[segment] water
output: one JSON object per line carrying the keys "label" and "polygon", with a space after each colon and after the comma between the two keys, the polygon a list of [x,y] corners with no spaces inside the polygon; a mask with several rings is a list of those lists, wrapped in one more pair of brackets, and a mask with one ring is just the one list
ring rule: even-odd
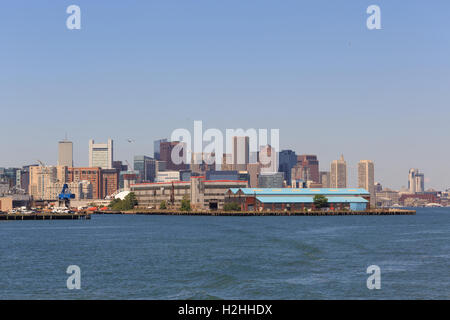
{"label": "water", "polygon": [[[419,209],[416,216],[350,216],[328,217],[195,217],[173,216],[93,216],[91,221],[0,221],[0,298],[5,299],[354,299],[450,299],[450,208]],[[78,265],[81,269],[81,290],[68,290],[66,285],[68,265]],[[366,268],[374,264],[381,268],[381,290],[368,290]]]}

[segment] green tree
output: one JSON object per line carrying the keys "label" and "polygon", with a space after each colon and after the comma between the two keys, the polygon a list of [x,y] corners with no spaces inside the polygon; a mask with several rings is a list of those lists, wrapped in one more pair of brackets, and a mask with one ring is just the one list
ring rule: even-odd
{"label": "green tree", "polygon": [[316,208],[321,209],[319,208],[324,208],[328,207],[328,200],[324,195],[320,195],[319,194],[315,195],[313,200],[315,207]]}
{"label": "green tree", "polygon": [[119,199],[113,199],[110,204],[109,207],[113,210],[123,211],[128,210],[134,209],[138,202],[134,193],[130,192],[123,200]]}
{"label": "green tree", "polygon": [[181,210],[184,211],[190,211],[191,209],[190,200],[185,196],[184,196],[181,202]]}
{"label": "green tree", "polygon": [[224,210],[227,211],[239,211],[241,210],[241,206],[238,203],[234,202],[229,202],[231,203],[226,203],[224,206]]}
{"label": "green tree", "polygon": [[163,210],[167,209],[166,201],[162,200],[164,201],[161,201],[160,205],[160,209]]}

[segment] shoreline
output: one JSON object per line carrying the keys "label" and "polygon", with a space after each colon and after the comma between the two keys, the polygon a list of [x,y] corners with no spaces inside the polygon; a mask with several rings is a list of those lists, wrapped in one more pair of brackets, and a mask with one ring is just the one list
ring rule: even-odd
{"label": "shoreline", "polygon": [[362,215],[366,216],[370,215],[374,216],[387,215],[415,215],[417,210],[397,209],[372,209],[374,210],[356,211],[342,211],[338,210],[334,211],[299,211],[295,212],[283,211],[240,211],[236,212],[230,211],[190,211],[168,210],[142,210],[120,211],[95,211],[94,214],[105,215],[155,215],[178,216],[349,216]]}

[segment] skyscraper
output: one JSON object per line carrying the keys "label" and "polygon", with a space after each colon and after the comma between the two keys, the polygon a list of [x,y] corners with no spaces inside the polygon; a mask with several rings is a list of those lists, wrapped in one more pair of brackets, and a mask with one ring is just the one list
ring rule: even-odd
{"label": "skyscraper", "polygon": [[233,166],[235,170],[239,171],[243,171],[247,170],[247,165],[249,162],[250,155],[249,144],[249,136],[234,136],[232,139],[233,153],[232,151]]}
{"label": "skyscraper", "polygon": [[412,168],[409,171],[408,188],[410,193],[419,193],[424,192],[425,188],[424,187],[424,174],[419,172],[419,169]]}
{"label": "skyscraper", "polygon": [[113,169],[113,140],[108,138],[108,142],[103,144],[98,143],[96,144],[92,138],[89,142],[89,167],[99,167],[103,169]]}
{"label": "skyscraper", "polygon": [[147,156],[141,155],[143,156],[134,156],[134,170],[138,172],[139,172],[138,181],[141,182],[154,182],[156,175],[156,161],[152,158]]}
{"label": "skyscraper", "polygon": [[287,185],[291,185],[291,169],[296,165],[297,161],[297,157],[295,151],[291,150],[282,150],[279,154],[279,167],[278,171],[284,173],[284,179],[286,180],[287,184]]}
{"label": "skyscraper", "polygon": [[[166,170],[184,170],[188,168],[187,157],[186,147],[186,143],[181,142],[177,141],[170,142],[160,142],[160,160],[166,162]],[[172,158],[172,154],[173,150],[178,159]],[[179,161],[181,163],[175,163]]]}
{"label": "skyscraper", "polygon": [[297,156],[297,164],[302,168],[301,172],[307,172],[307,177],[302,177],[306,181],[315,181],[313,182],[318,183],[320,182],[319,171],[319,162],[316,155],[301,155]]}
{"label": "skyscraper", "polygon": [[347,186],[347,167],[346,162],[343,155],[340,156],[342,157],[338,160],[333,160],[331,164],[331,180],[330,187],[333,188],[346,188]]}
{"label": "skyscraper", "polygon": [[167,139],[159,139],[154,141],[154,159],[157,160],[161,160],[160,153],[160,146],[162,142],[167,142]]}
{"label": "skyscraper", "polygon": [[72,142],[67,140],[62,140],[64,141],[59,141],[58,146],[58,160],[57,165],[60,166],[73,167],[73,144]]}
{"label": "skyscraper", "polygon": [[373,161],[369,160],[361,160],[358,164],[358,187],[367,190],[370,194],[370,202],[371,206],[374,206],[376,202],[375,196],[375,192],[374,169],[374,165]]}

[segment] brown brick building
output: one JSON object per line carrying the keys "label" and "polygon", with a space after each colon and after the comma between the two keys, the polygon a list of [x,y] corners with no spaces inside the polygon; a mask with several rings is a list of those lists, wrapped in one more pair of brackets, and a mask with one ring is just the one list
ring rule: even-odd
{"label": "brown brick building", "polygon": [[166,162],[166,169],[170,171],[172,170],[176,171],[189,169],[188,168],[188,167],[186,155],[184,148],[180,148],[179,156],[184,160],[183,163],[179,164],[175,164],[172,160],[172,156],[171,156],[173,149],[181,142],[177,141],[172,141],[174,142],[161,142],[160,145],[160,160]]}
{"label": "brown brick building", "polygon": [[119,187],[119,175],[117,169],[102,169],[98,167],[84,167],[80,168],[68,168],[67,173],[67,183],[84,181],[85,180],[91,182],[92,186],[92,195],[94,199],[102,199],[111,194],[115,192]]}

